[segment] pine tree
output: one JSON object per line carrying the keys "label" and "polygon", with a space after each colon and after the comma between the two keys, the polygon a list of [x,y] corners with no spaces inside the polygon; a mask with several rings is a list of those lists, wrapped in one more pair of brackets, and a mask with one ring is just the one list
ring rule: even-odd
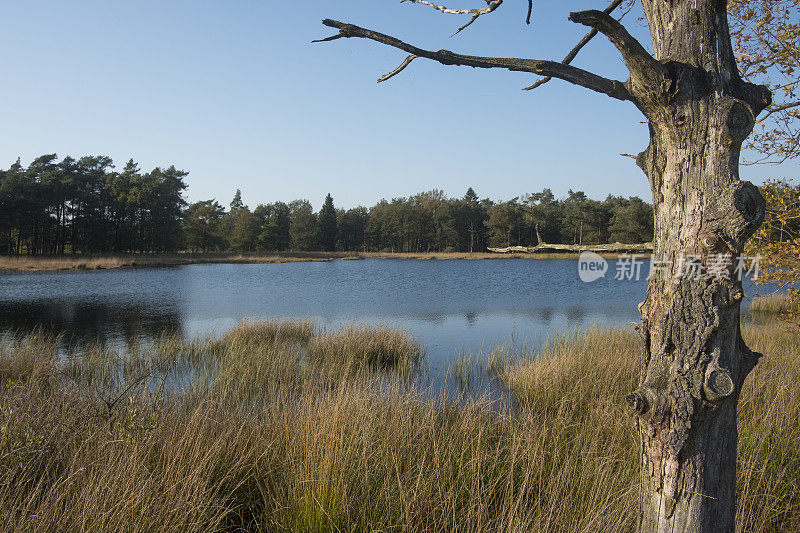
{"label": "pine tree", "polygon": [[241,190],[237,189],[233,199],[230,204],[230,209],[231,213],[232,213],[241,209],[245,207],[242,200]]}
{"label": "pine tree", "polygon": [[324,251],[334,251],[336,246],[337,228],[337,217],[335,208],[333,202],[332,196],[328,194],[325,199],[324,203],[319,215],[319,221],[321,245]]}

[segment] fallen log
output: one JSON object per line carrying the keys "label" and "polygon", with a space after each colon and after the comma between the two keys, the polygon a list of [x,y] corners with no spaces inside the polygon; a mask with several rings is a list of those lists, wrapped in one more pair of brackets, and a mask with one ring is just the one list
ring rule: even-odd
{"label": "fallen log", "polygon": [[551,252],[573,252],[578,253],[586,251],[590,251],[600,253],[619,253],[623,252],[632,253],[649,253],[653,251],[653,242],[643,243],[627,244],[616,242],[616,243],[593,245],[579,245],[551,244],[543,242],[535,246],[531,247],[515,246],[503,248],[497,248],[491,247],[487,248],[488,251],[496,253],[528,253]]}

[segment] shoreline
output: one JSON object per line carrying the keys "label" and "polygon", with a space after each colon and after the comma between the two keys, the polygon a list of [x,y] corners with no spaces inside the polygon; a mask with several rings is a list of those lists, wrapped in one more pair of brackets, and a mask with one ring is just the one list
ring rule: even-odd
{"label": "shoreline", "polygon": [[[204,254],[198,253],[111,255],[85,256],[40,256],[0,257],[0,272],[31,271],[98,270],[130,268],[145,268],[179,266],[198,264],[271,264],[301,262],[320,262],[337,260],[388,259],[419,260],[474,260],[497,259],[577,259],[579,254],[575,252],[524,253],[458,252],[401,253],[386,252],[278,252],[265,254],[257,253]],[[617,259],[622,253],[599,253],[605,259]],[[638,254],[645,258],[648,254]]]}

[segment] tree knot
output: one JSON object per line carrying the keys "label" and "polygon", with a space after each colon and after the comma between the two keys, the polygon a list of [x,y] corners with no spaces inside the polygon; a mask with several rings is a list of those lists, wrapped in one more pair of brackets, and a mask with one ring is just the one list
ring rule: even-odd
{"label": "tree knot", "polygon": [[707,372],[703,388],[706,399],[712,402],[718,402],[730,396],[735,391],[735,385],[732,377],[729,371],[719,367],[713,367]]}
{"label": "tree knot", "polygon": [[636,391],[624,397],[626,400],[630,407],[639,415],[643,415],[649,410],[649,406],[645,395],[638,391]]}
{"label": "tree knot", "polygon": [[659,424],[668,411],[667,402],[662,394],[648,386],[644,386],[626,396],[626,401],[631,409],[640,417],[651,422],[651,424]]}
{"label": "tree knot", "polygon": [[747,181],[736,181],[721,191],[713,200],[709,210],[709,224],[708,233],[713,233],[724,240],[733,251],[741,251],[745,243],[761,224],[765,215],[766,203],[757,186]]}
{"label": "tree knot", "polygon": [[725,124],[730,142],[739,145],[743,142],[752,131],[755,124],[755,116],[751,107],[743,101],[737,100],[733,100],[725,111],[723,111],[725,119]]}

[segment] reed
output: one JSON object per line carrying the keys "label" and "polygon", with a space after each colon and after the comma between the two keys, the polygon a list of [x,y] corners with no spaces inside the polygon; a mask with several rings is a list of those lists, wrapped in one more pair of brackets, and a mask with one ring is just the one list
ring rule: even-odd
{"label": "reed", "polygon": [[753,299],[750,305],[750,310],[752,313],[775,314],[783,314],[797,309],[798,303],[792,299],[788,294],[773,294],[764,296],[758,296]]}
{"label": "reed", "polygon": [[[636,436],[622,400],[638,376],[639,345],[633,331],[597,329],[553,339],[541,350],[481,358],[507,385],[519,407],[512,415],[501,414],[485,396],[431,400],[429,392],[396,378],[405,361],[417,361],[419,348],[406,333],[352,326],[337,332],[319,332],[309,323],[244,324],[218,340],[181,341],[169,338],[120,356],[138,362],[121,366],[110,382],[107,373],[90,371],[93,364],[111,370],[115,355],[99,348],[65,358],[56,339],[42,335],[2,339],[0,348],[0,530],[51,530],[314,531],[367,530],[428,531],[632,531],[635,524],[638,472]],[[796,336],[778,325],[743,328],[750,346],[765,354],[741,394],[740,425],[738,531],[797,531],[800,527],[800,408],[798,396],[800,345]],[[159,386],[159,377],[184,372],[189,384],[176,395]],[[320,387],[319,375],[341,366],[352,369]],[[97,390],[124,393],[110,409]],[[142,375],[148,376],[149,384],[128,388]]]}
{"label": "reed", "polygon": [[338,331],[324,334],[313,338],[308,347],[308,353],[311,359],[343,370],[347,369],[351,371],[366,368],[394,369],[406,375],[412,371],[419,362],[422,354],[420,345],[406,332],[393,329],[385,326],[373,327],[358,327],[351,325]]}
{"label": "reed", "polygon": [[280,321],[272,320],[270,321],[243,321],[230,330],[212,345],[227,349],[240,350],[261,346],[293,344],[294,343],[307,344],[315,334],[315,326],[311,320],[290,320]]}

